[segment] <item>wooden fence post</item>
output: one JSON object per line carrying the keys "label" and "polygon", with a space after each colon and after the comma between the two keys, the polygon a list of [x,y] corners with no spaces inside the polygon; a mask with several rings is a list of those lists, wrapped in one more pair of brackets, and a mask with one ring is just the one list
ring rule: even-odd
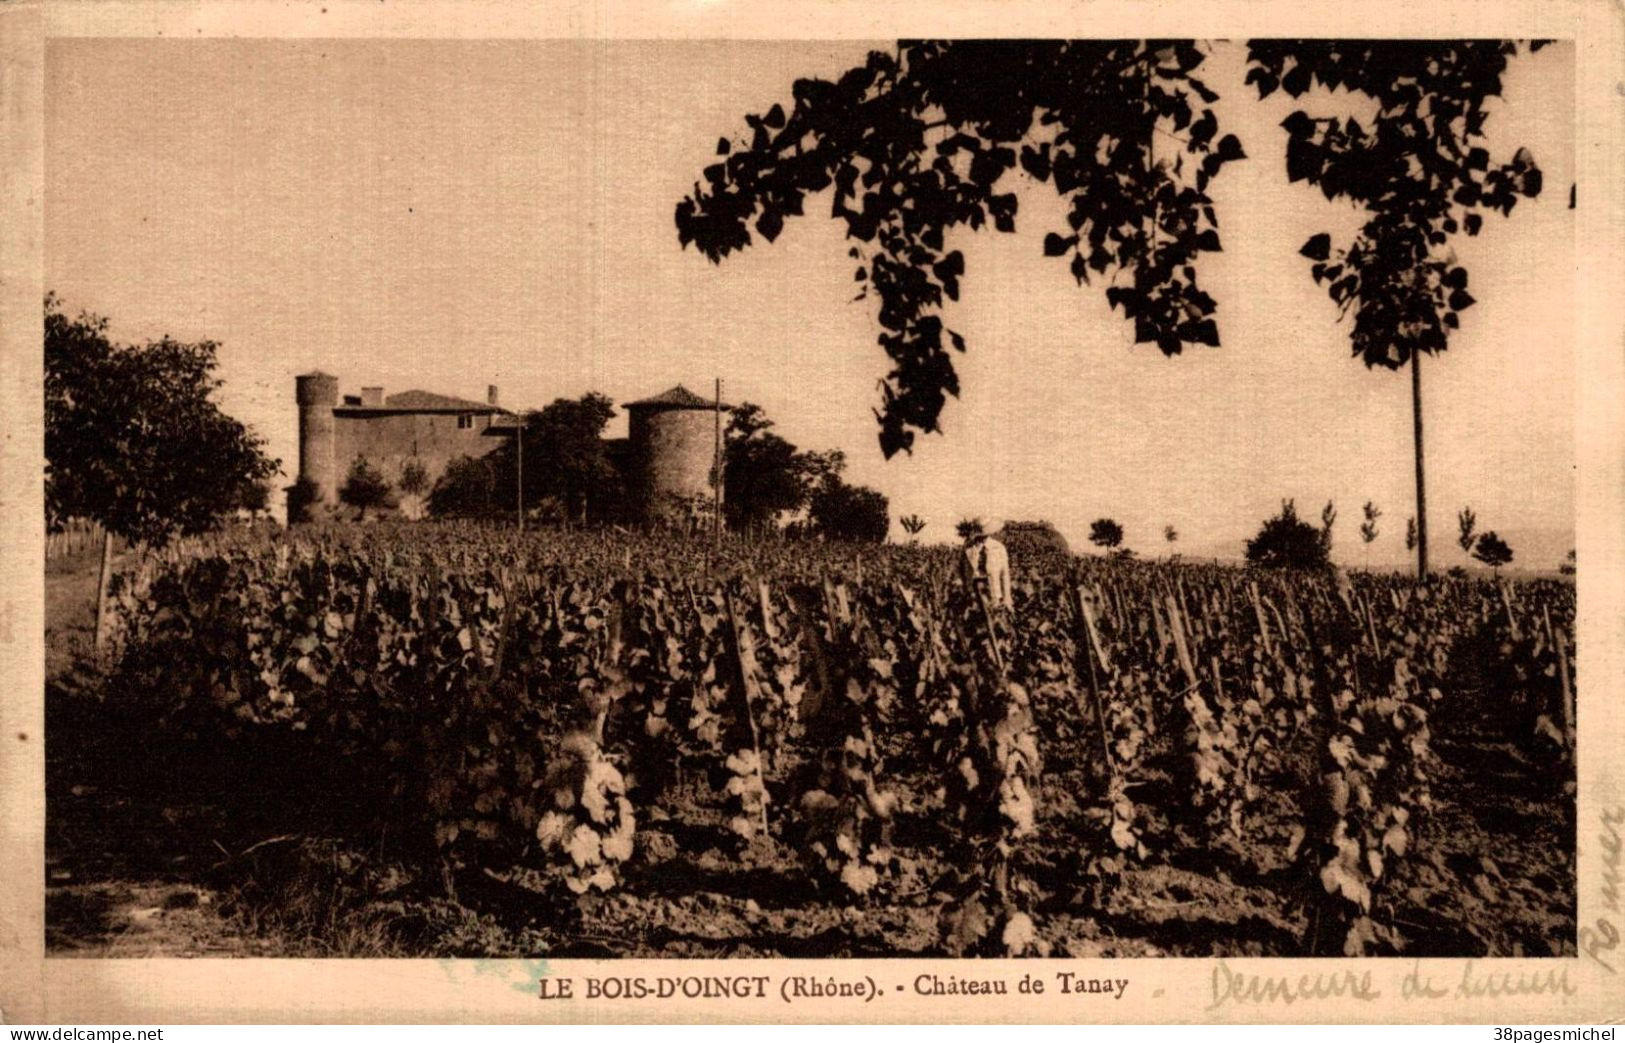
{"label": "wooden fence post", "polygon": [[1109,779],[1115,778],[1116,772],[1110,746],[1108,725],[1098,687],[1098,680],[1094,664],[1097,657],[1102,668],[1110,674],[1112,669],[1099,642],[1092,610],[1081,584],[1071,588],[1080,630],[1079,641],[1085,646],[1083,654],[1089,666],[1091,704],[1095,718],[1098,723],[1102,749]]}
{"label": "wooden fence post", "polygon": [[94,649],[99,652],[104,648],[107,636],[107,628],[108,600],[113,551],[111,532],[104,529],[101,559],[99,573],[95,620]]}

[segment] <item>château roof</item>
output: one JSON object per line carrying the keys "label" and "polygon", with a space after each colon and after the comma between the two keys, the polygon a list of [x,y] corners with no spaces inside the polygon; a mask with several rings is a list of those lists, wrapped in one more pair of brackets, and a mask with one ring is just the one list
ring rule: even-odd
{"label": "ch\u00e2teau roof", "polygon": [[[682,385],[678,385],[656,396],[625,404],[626,409],[701,409],[710,410],[716,407],[716,401],[697,395]],[[733,408],[724,402],[720,407],[725,410]]]}
{"label": "ch\u00e2teau roof", "polygon": [[381,406],[369,406],[353,404],[340,405],[340,409],[377,412],[447,412],[485,414],[507,414],[509,410],[487,403],[419,390],[409,390],[385,396]]}

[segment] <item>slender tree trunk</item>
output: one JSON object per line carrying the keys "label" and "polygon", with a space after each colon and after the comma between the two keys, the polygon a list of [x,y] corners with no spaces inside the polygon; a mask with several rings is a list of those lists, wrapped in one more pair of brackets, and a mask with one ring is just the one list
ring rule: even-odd
{"label": "slender tree trunk", "polygon": [[1419,362],[1421,353],[1413,348],[1411,359],[1414,449],[1415,449],[1417,574],[1419,582],[1426,582],[1428,578],[1427,525],[1424,467],[1424,445]]}
{"label": "slender tree trunk", "polygon": [[104,528],[102,551],[99,573],[95,620],[94,645],[98,652],[105,646],[106,634],[107,606],[113,550],[113,534]]}

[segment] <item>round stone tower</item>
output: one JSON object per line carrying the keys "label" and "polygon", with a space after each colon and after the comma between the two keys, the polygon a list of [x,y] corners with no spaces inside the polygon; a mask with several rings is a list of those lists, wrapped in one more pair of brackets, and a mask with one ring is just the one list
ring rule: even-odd
{"label": "round stone tower", "polygon": [[321,503],[332,506],[336,500],[335,448],[335,419],[333,410],[338,401],[338,378],[324,373],[314,372],[296,377],[296,399],[298,406],[299,436],[299,478],[310,480],[321,492]]}
{"label": "round stone tower", "polygon": [[[718,422],[716,402],[699,397],[680,385],[654,397],[626,404],[629,415],[629,475],[635,513],[645,521],[680,520],[688,513],[688,505],[697,499],[709,500],[714,494],[711,482]],[[732,408],[725,404],[720,407],[725,411]]]}

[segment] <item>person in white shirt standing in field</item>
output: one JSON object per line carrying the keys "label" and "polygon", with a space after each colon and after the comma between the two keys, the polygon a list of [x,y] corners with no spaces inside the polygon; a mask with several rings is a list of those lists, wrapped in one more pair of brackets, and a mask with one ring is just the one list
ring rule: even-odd
{"label": "person in white shirt standing in field", "polygon": [[974,578],[983,578],[987,581],[990,601],[996,608],[1013,609],[1009,571],[1009,558],[1007,549],[1001,541],[981,533],[976,533],[968,537],[965,548],[965,563],[969,575]]}

